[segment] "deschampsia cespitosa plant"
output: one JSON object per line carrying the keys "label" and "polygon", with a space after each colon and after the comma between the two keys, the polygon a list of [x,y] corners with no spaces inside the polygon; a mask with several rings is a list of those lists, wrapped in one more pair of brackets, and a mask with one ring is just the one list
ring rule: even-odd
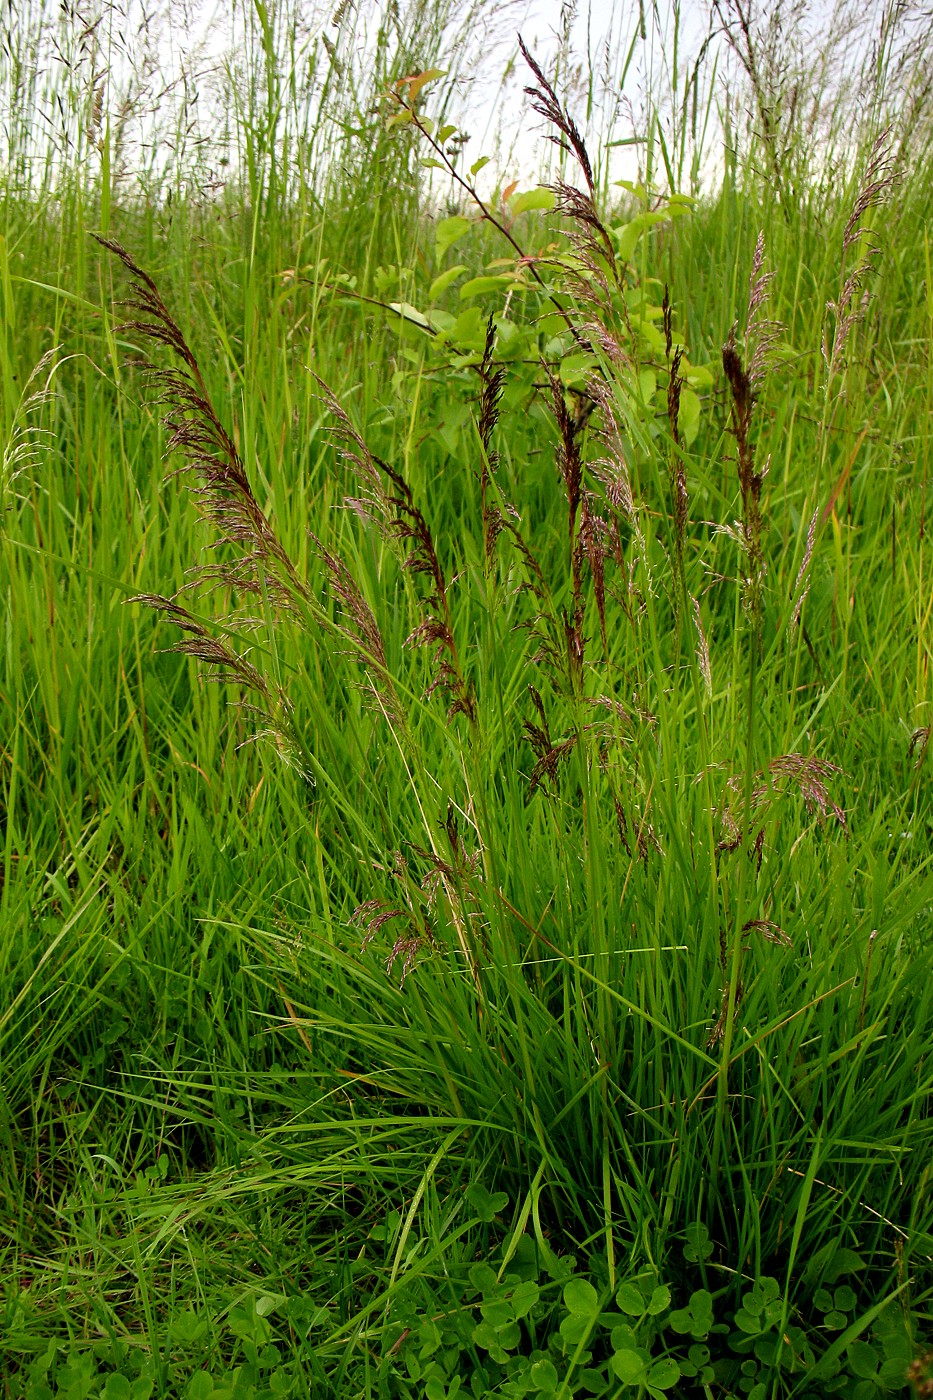
{"label": "deschampsia cespitosa plant", "polygon": [[[762,237],[754,248],[743,334],[726,332],[717,397],[699,399],[710,378],[679,326],[678,287],[658,297],[636,251],[654,227],[690,217],[688,202],[633,186],[623,210],[602,210],[584,136],[525,46],[530,99],[566,160],[553,192],[552,242],[529,247],[461,172],[406,79],[388,95],[403,138],[426,142],[481,225],[502,237],[551,343],[520,417],[536,424],[533,458],[510,431],[504,311],[494,308],[475,356],[470,460],[441,466],[457,476],[455,525],[415,472],[373,450],[347,402],[321,382],[315,391],[327,423],[321,441],[345,508],[317,526],[304,573],[276,533],[184,336],[153,282],[123,248],[108,242],[134,286],[123,333],[169,349],[174,364],[146,370],[165,415],[168,455],[180,459],[217,551],[186,580],[186,598],[227,597],[230,609],[216,625],[175,597],[144,597],[186,632],[177,647],[244,692],[266,731],[307,782],[317,813],[308,835],[345,871],[327,899],[345,940],[334,958],[368,1012],[347,1058],[348,1074],[381,1076],[400,1104],[462,1119],[519,1181],[546,1180],[552,1228],[579,1229],[606,1218],[631,1252],[645,1251],[645,1219],[664,1237],[704,1217],[733,1261],[781,1250],[799,1179],[781,1165],[807,1156],[807,1114],[783,1118],[779,1143],[762,1111],[773,1076],[819,1108],[829,1140],[857,1137],[858,1093],[818,1093],[818,1074],[859,1075],[873,1072],[867,1029],[890,1015],[858,981],[867,943],[848,926],[817,975],[810,940],[837,847],[848,839],[843,782],[800,678],[811,660],[802,636],[823,516],[808,509],[789,543],[769,518],[766,425],[760,410],[780,329],[766,314],[771,281]],[[332,980],[308,992],[308,1025],[329,1036],[348,1013]],[[884,1174],[874,1164],[858,1177],[852,1208],[884,1213]],[[754,1241],[733,1195],[750,1189],[767,1199]],[[302,963],[290,1006],[320,973]],[[373,998],[373,958],[385,966],[384,996]],[[847,1180],[842,1148],[824,1170]],[[830,1241],[827,1216],[806,1247]]]}

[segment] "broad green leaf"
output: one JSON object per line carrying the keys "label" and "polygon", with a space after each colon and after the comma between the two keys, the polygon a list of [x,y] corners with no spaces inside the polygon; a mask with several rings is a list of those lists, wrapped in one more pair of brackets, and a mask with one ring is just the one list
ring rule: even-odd
{"label": "broad green leaf", "polygon": [[517,289],[522,288],[525,284],[513,274],[505,273],[474,278],[463,285],[460,290],[460,299],[465,300],[494,291],[501,292],[510,287]]}
{"label": "broad green leaf", "polygon": [[112,1374],[107,1377],[106,1382],[100,1394],[101,1400],[132,1400],[132,1390],[129,1380],[119,1374]]}
{"label": "broad green leaf", "polygon": [[761,1312],[751,1313],[743,1308],[737,1311],[734,1319],[736,1327],[746,1334],[752,1336],[759,1334],[761,1329]]}
{"label": "broad green leaf", "polygon": [[669,1390],[681,1379],[681,1370],[677,1363],[671,1358],[662,1358],[650,1367],[647,1378],[647,1384],[663,1391]]}
{"label": "broad green leaf", "polygon": [[647,1308],[648,1314],[653,1317],[660,1315],[663,1311],[669,1307],[671,1299],[670,1289],[666,1286],[661,1285],[655,1288],[648,1303]]}
{"label": "broad green leaf", "polygon": [[561,360],[559,368],[559,377],[566,386],[572,388],[583,389],[593,372],[598,367],[598,362],[594,356],[584,352],[580,352],[566,356]]}
{"label": "broad green leaf", "polygon": [[481,1183],[472,1183],[466,1190],[466,1198],[475,1209],[480,1220],[488,1223],[494,1220],[497,1214],[507,1206],[509,1202],[508,1194],[502,1192],[491,1194]]}
{"label": "broad green leaf", "polygon": [[472,349],[481,349],[485,342],[485,321],[479,309],[475,306],[469,308],[462,312],[448,332],[449,338],[456,346]]}
{"label": "broad green leaf", "polygon": [[430,322],[425,315],[409,303],[405,302],[390,302],[388,304],[391,310],[396,313],[405,321],[429,332],[433,329]]}
{"label": "broad green leaf", "polygon": [[472,228],[473,222],[463,216],[456,215],[439,221],[435,229],[435,239],[436,257],[438,261],[442,258],[448,249]]}
{"label": "broad green leaf", "polygon": [[624,225],[615,226],[611,231],[613,242],[617,256],[624,262],[630,261],[638,242],[644,231],[644,225],[637,218]]}
{"label": "broad green leaf", "polygon": [[630,1316],[641,1316],[645,1311],[645,1301],[639,1289],[630,1283],[623,1283],[617,1291],[616,1296],[617,1305],[622,1312]]}
{"label": "broad green leaf", "polygon": [[535,1389],[545,1394],[554,1393],[559,1379],[557,1370],[550,1360],[543,1358],[535,1362],[530,1368],[529,1377]]}
{"label": "broad green leaf", "polygon": [[595,1317],[599,1311],[599,1296],[595,1288],[588,1280],[581,1278],[574,1278],[567,1283],[563,1291],[563,1298],[564,1304],[570,1313],[589,1318]]}
{"label": "broad green leaf", "polygon": [[688,445],[692,444],[698,434],[701,412],[701,406],[699,398],[691,389],[684,387],[681,391],[678,419],[678,428],[682,436]]}
{"label": "broad green leaf", "polygon": [[485,156],[480,156],[470,167],[470,176],[475,177],[489,162],[490,158]]}
{"label": "broad green leaf", "polygon": [[613,1327],[611,1333],[611,1343],[613,1350],[619,1351],[628,1350],[635,1350],[637,1346],[637,1338],[634,1330],[627,1322]]}
{"label": "broad green leaf", "polygon": [[527,211],[536,210],[552,210],[555,205],[555,197],[553,192],[543,186],[533,190],[513,195],[509,201],[510,212],[515,216]]}
{"label": "broad green leaf", "polygon": [[637,1352],[630,1350],[621,1350],[615,1352],[612,1357],[610,1363],[612,1369],[617,1378],[627,1385],[641,1383],[645,1375],[645,1364],[642,1358]]}
{"label": "broad green leaf", "polygon": [[881,1359],[876,1350],[870,1343],[860,1339],[852,1342],[847,1349],[847,1358],[849,1367],[855,1376],[865,1379],[870,1379],[875,1376]]}
{"label": "broad green leaf", "polygon": [[513,1313],[516,1319],[520,1319],[528,1315],[538,1303],[540,1292],[538,1285],[530,1280],[525,1280],[517,1285],[511,1297],[511,1302]]}
{"label": "broad green leaf", "polygon": [[[714,382],[713,375],[707,366],[693,366],[685,363],[682,368],[682,374],[686,382],[695,389],[701,390],[711,388]],[[708,1253],[703,1257],[708,1257],[712,1252],[712,1246],[708,1245]]]}
{"label": "broad green leaf", "polygon": [[643,203],[647,203],[649,198],[646,188],[642,183],[635,183],[625,179],[621,179],[615,182],[617,186],[622,188],[633,195]]}
{"label": "broad green leaf", "polygon": [[639,372],[638,383],[639,392],[642,403],[648,406],[654,397],[657,385],[657,377],[654,371],[649,369],[644,369]]}
{"label": "broad green leaf", "polygon": [[497,1286],[497,1274],[487,1263],[477,1263],[470,1268],[468,1277],[473,1287],[484,1295],[492,1292]]}
{"label": "broad green leaf", "polygon": [[485,1321],[498,1330],[507,1326],[514,1321],[514,1314],[510,1301],[504,1298],[494,1298],[489,1301],[485,1301],[480,1308],[481,1315]]}

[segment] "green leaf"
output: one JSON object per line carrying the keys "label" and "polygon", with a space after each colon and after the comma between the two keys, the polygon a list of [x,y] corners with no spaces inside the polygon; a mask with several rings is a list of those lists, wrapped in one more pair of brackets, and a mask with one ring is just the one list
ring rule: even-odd
{"label": "green leaf", "polygon": [[496,1298],[485,1302],[481,1305],[480,1310],[483,1319],[496,1329],[502,1328],[512,1323],[514,1319],[514,1314],[510,1302],[504,1298]]}
{"label": "green leaf", "polygon": [[644,226],[638,218],[626,224],[611,228],[612,239],[618,258],[623,262],[630,261],[638,242],[644,231]]}
{"label": "green leaf", "polygon": [[617,1378],[625,1384],[630,1385],[643,1382],[645,1372],[645,1364],[642,1358],[637,1352],[630,1350],[621,1350],[615,1352],[611,1358],[610,1363],[612,1369]]}
{"label": "green leaf", "polygon": [[510,286],[516,289],[526,286],[514,273],[499,274],[479,276],[465,283],[460,290],[460,299],[465,300],[491,292],[503,292]]}
{"label": "green leaf", "polygon": [[435,241],[436,257],[439,262],[450,247],[467,233],[473,226],[472,221],[462,216],[452,216],[438,222],[435,229]]}
{"label": "green leaf", "polygon": [[500,1211],[506,1208],[509,1202],[508,1194],[502,1192],[491,1194],[481,1183],[472,1183],[465,1192],[466,1197],[475,1210],[480,1220],[487,1223],[492,1222]]}
{"label": "green leaf", "polygon": [[678,430],[688,446],[692,444],[698,434],[701,412],[701,406],[699,398],[691,389],[684,387],[681,391],[678,418]]}
{"label": "green leaf", "polygon": [[198,1316],[195,1311],[188,1309],[172,1317],[168,1327],[169,1336],[176,1342],[183,1345],[195,1343],[203,1336],[207,1329],[207,1322]]}
{"label": "green leaf", "polygon": [[734,1318],[735,1324],[743,1333],[754,1336],[761,1332],[761,1312],[751,1313],[743,1308],[737,1311]]}
{"label": "green leaf", "polygon": [[513,1313],[516,1319],[520,1319],[531,1313],[539,1301],[540,1291],[538,1284],[531,1280],[525,1280],[517,1285],[511,1297],[511,1302]]}
{"label": "green leaf", "polygon": [[880,1358],[875,1348],[869,1342],[859,1339],[849,1343],[846,1354],[849,1368],[856,1377],[873,1380],[878,1370]]}
{"label": "green leaf", "polygon": [[671,1299],[670,1289],[666,1286],[659,1286],[654,1289],[649,1300],[647,1308],[648,1314],[653,1317],[658,1316],[669,1307]]}
{"label": "green leaf", "polygon": [[632,1283],[623,1283],[616,1292],[616,1302],[620,1310],[624,1313],[631,1316],[641,1316],[645,1310],[645,1301],[640,1291]]}
{"label": "green leaf", "polygon": [[555,205],[555,197],[552,191],[544,187],[539,187],[533,190],[513,195],[509,200],[509,205],[512,215],[516,216],[524,212],[534,210],[552,210]]}
{"label": "green leaf", "polygon": [[560,362],[559,369],[559,376],[563,384],[570,388],[583,389],[594,371],[598,367],[598,362],[594,356],[585,352],[579,352],[565,356]]}
{"label": "green leaf", "polygon": [[550,1360],[543,1358],[535,1362],[530,1368],[529,1377],[535,1389],[546,1394],[553,1393],[557,1386],[559,1378],[557,1370]]}
{"label": "green leaf", "polygon": [[[713,374],[707,366],[694,366],[685,364],[681,370],[685,381],[695,389],[702,390],[712,388],[714,381]],[[703,1257],[708,1257],[712,1252],[712,1246],[708,1245],[708,1253]]]}
{"label": "green leaf", "polygon": [[485,1295],[493,1292],[497,1286],[497,1274],[487,1263],[477,1263],[470,1268],[468,1278],[475,1289]]}
{"label": "green leaf", "polygon": [[470,173],[471,177],[475,177],[489,162],[490,158],[485,156],[480,156],[470,167]]}
{"label": "green leaf", "polygon": [[857,1272],[865,1269],[866,1265],[860,1256],[852,1250],[846,1247],[841,1247],[834,1250],[823,1269],[823,1279],[830,1285],[834,1285],[840,1277],[846,1274]]}
{"label": "green leaf", "polygon": [[[705,1225],[698,1223],[687,1227],[685,1232],[686,1242],[684,1249],[684,1257],[690,1262],[700,1262],[709,1258],[713,1252],[713,1247],[709,1239],[709,1231]],[[691,370],[685,373],[685,377],[689,383],[693,383],[692,374],[700,371]],[[712,375],[709,375],[709,386],[713,383]]]}
{"label": "green leaf", "polygon": [[570,1313],[587,1319],[594,1318],[598,1315],[600,1309],[599,1296],[595,1288],[587,1279],[575,1278],[569,1281],[563,1289],[563,1303]]}
{"label": "green leaf", "polygon": [[430,322],[425,315],[409,303],[405,302],[388,302],[390,309],[401,317],[403,321],[424,330],[431,331],[432,329]]}
{"label": "green leaf", "polygon": [[645,406],[649,406],[656,392],[657,382],[656,374],[651,369],[644,369],[639,372],[638,379],[638,388],[641,401]]}
{"label": "green leaf", "polygon": [[132,1389],[129,1381],[123,1376],[119,1374],[112,1374],[108,1376],[100,1396],[100,1400],[132,1400]]}
{"label": "green leaf", "polygon": [[681,1377],[681,1371],[679,1365],[671,1358],[662,1358],[651,1366],[647,1378],[647,1384],[661,1390],[667,1390],[677,1384]]}

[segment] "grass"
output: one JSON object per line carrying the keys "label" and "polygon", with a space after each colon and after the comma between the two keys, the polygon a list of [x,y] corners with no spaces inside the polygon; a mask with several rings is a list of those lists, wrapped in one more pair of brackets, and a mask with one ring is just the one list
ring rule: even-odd
{"label": "grass", "polygon": [[[928,474],[933,397],[928,120],[899,98],[884,64],[863,126],[847,125],[844,89],[828,133],[793,125],[791,66],[749,70],[739,10],[721,53],[739,52],[758,126],[737,130],[698,67],[680,95],[730,139],[723,170],[685,200],[702,123],[670,129],[660,97],[645,118],[642,172],[651,192],[609,186],[603,147],[579,132],[543,69],[525,66],[528,99],[565,143],[557,202],[528,188],[480,196],[445,109],[447,88],[414,79],[453,38],[440,11],[410,11],[364,75],[330,64],[313,133],[301,131],[288,17],[256,9],[233,144],[238,152],[222,189],[128,192],[77,58],[60,110],[73,118],[72,157],[43,165],[35,132],[3,172],[0,353],[4,431],[2,793],[0,1374],[6,1395],[184,1396],[797,1395],[929,1394],[932,1241]],[[344,158],[314,165],[323,132]]]}

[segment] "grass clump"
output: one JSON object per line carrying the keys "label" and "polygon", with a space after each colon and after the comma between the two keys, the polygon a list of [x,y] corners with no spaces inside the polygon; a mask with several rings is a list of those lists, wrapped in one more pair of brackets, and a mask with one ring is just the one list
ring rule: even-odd
{"label": "grass clump", "polygon": [[[229,232],[204,247],[192,298],[107,231],[87,283],[116,278],[117,318],[54,327],[83,348],[27,410],[62,445],[55,491],[43,489],[21,415],[10,419],[6,782],[4,1062],[10,1394],[199,1395],[797,1395],[926,1393],[931,1274],[928,720],[924,473],[930,381],[916,271],[897,256],[920,217],[886,138],[865,141],[838,200],[796,214],[790,172],[774,204],[751,176],[699,202],[643,177],[610,202],[584,136],[539,61],[523,46],[528,99],[567,159],[551,186],[487,199],[464,170],[453,125],[431,110],[428,72],[392,77],[379,116],[409,162],[422,150],[449,175],[457,204],[414,222],[422,264],[335,271],[300,237],[268,278],[255,235],[245,264]],[[161,479],[153,406],[194,502]],[[169,652],[150,615],[119,602],[143,602],[182,631]],[[144,356],[149,399],[137,410],[127,361]],[[238,231],[270,215],[248,199]],[[197,671],[231,687],[228,707]]]}

